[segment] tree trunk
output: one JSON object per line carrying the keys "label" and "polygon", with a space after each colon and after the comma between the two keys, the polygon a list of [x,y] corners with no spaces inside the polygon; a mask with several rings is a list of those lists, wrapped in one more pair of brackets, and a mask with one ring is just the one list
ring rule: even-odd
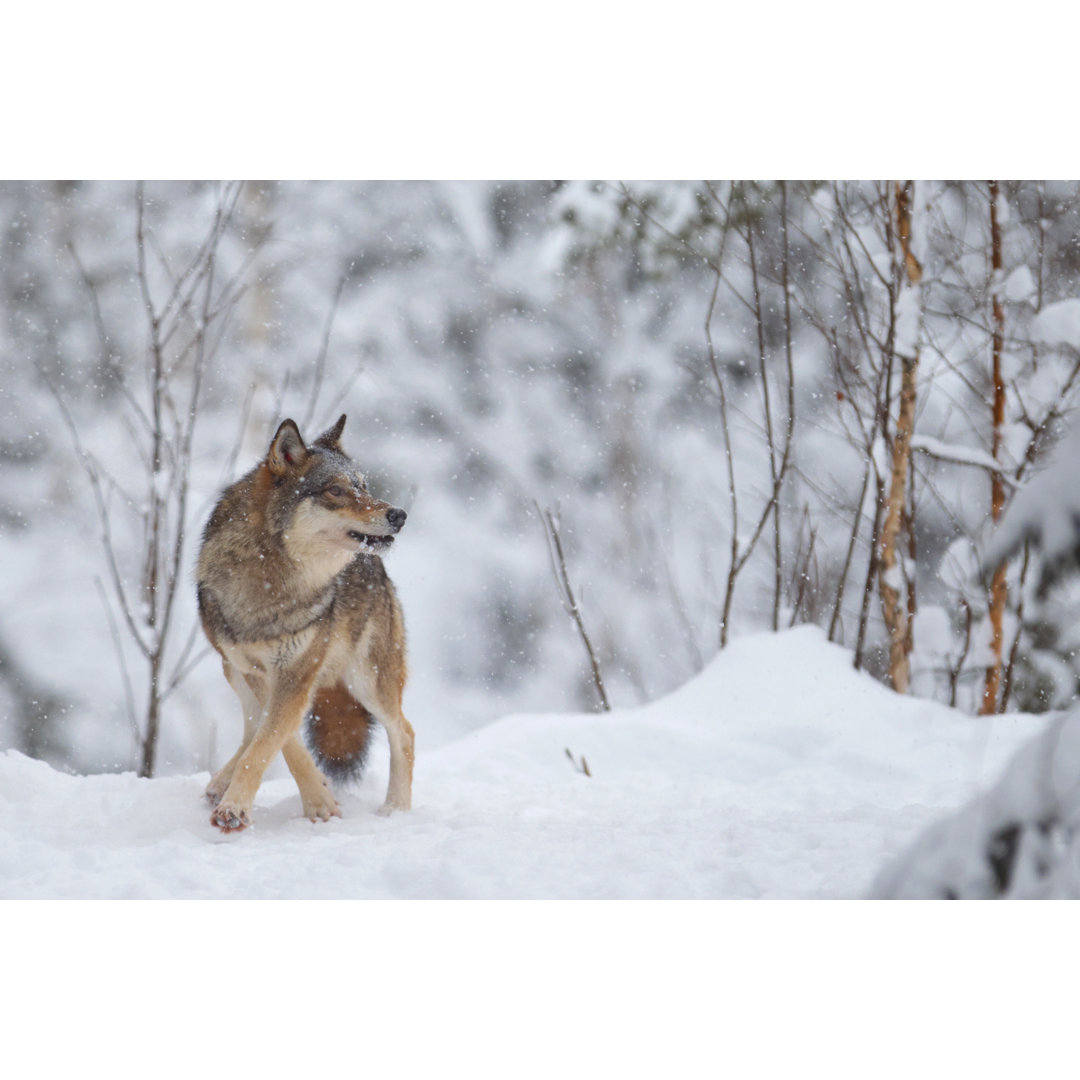
{"label": "tree trunk", "polygon": [[[909,340],[902,340],[896,352],[902,365],[899,408],[893,440],[890,483],[880,541],[879,584],[884,620],[889,637],[889,679],[897,693],[907,693],[910,682],[909,656],[912,640],[907,600],[901,596],[905,588],[905,579],[899,563],[898,540],[904,516],[916,401],[916,378],[919,359],[917,336]],[[903,262],[898,300],[902,302],[901,317],[912,318],[911,304],[920,304],[922,299],[911,294],[922,277],[922,270],[910,247],[911,210],[910,201],[913,183],[895,185],[895,227]]]}
{"label": "tree trunk", "polygon": [[910,681],[909,649],[910,641],[907,601],[901,598],[904,581],[898,558],[898,538],[903,515],[911,438],[913,430],[916,398],[915,387],[918,358],[917,354],[911,357],[902,357],[902,376],[900,406],[893,446],[891,478],[881,539],[880,584],[884,620],[889,634],[889,674],[894,690],[906,694]]}
{"label": "tree trunk", "polygon": [[[1000,294],[1002,265],[1002,238],[997,206],[999,195],[998,181],[990,181],[991,266],[993,418],[992,437],[992,456],[999,460],[1005,416],[1005,388],[1001,367],[1004,333],[1004,312]],[[1004,562],[994,570],[989,600],[992,660],[987,668],[980,714],[989,715],[997,711],[1002,675],[1003,635],[1003,617],[1007,599],[1006,566]],[[991,515],[994,522],[998,521],[1005,504],[1005,488],[1002,473],[995,470],[991,475]]]}
{"label": "tree trunk", "polygon": [[160,652],[151,657],[147,708],[146,713],[147,717],[145,734],[142,740],[139,774],[141,778],[152,778],[155,772],[156,756],[161,710],[161,656]]}

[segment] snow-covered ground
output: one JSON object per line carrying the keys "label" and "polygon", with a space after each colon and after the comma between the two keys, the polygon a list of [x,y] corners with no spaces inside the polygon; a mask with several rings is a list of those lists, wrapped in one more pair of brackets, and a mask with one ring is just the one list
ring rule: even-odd
{"label": "snow-covered ground", "polygon": [[304,820],[295,786],[287,775],[265,781],[256,800],[253,828],[225,837],[212,828],[203,794],[207,774],[141,780],[130,774],[71,776],[12,751],[0,755],[0,896],[7,898],[536,898],[844,898],[865,896],[881,866],[902,851],[925,827],[990,785],[1019,744],[1043,729],[1044,720],[1027,716],[972,718],[931,702],[900,697],[851,667],[850,654],[810,627],[736,640],[697,678],[657,703],[610,713],[510,716],[425,750],[425,717],[413,714],[418,750],[412,812],[385,819],[374,815],[386,787],[386,759],[377,755],[361,785],[339,795],[344,817],[322,825]]}

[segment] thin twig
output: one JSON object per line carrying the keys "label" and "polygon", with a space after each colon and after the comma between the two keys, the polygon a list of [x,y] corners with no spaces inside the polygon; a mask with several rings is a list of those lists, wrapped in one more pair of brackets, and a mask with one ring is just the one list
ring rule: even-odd
{"label": "thin twig", "polygon": [[581,611],[570,582],[557,519],[549,509],[542,510],[537,502],[536,507],[544,525],[553,572],[564,609],[572,617],[588,655],[594,683],[604,711],[610,711],[611,707],[604,684],[599,663],[588,633],[585,627]]}
{"label": "thin twig", "polygon": [[78,458],[90,485],[102,531],[102,539],[111,581],[128,630],[144,657],[149,658],[150,649],[135,621],[117,561],[117,555],[112,536],[111,521],[98,469],[93,458],[84,448],[77,427],[65,400],[46,372],[42,372],[42,377],[57,403],[63,420],[71,438]]}
{"label": "thin twig", "polygon": [[569,749],[564,747],[566,755],[576,770],[587,777],[591,777],[591,773],[589,769],[587,761],[583,755],[577,760]]}

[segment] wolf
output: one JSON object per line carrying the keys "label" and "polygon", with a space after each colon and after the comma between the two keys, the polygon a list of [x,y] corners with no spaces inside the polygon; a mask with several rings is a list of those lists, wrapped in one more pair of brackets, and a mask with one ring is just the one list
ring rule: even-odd
{"label": "wolf", "polygon": [[[410,809],[415,735],[401,708],[407,672],[403,615],[380,554],[388,549],[406,521],[406,511],[374,498],[340,441],[346,418],[343,414],[334,426],[307,445],[291,418],[280,423],[263,461],[222,493],[204,530],[196,571],[199,614],[205,634],[222,659],[225,677],[242,702],[244,735],[238,751],[211,779],[205,794],[214,807],[210,823],[228,834],[251,824],[253,801],[267,767],[281,751],[300,792],[304,815],[314,822],[341,815],[328,781],[357,776],[364,763],[374,720],[386,728],[390,750],[390,777],[382,814]],[[305,719],[314,759],[299,735]]]}

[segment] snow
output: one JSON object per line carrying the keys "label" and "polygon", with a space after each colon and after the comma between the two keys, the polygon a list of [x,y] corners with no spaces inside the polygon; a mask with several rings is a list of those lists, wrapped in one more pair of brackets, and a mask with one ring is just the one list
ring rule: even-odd
{"label": "snow", "polygon": [[872,894],[881,898],[919,899],[956,898],[1072,899],[1080,895],[1080,784],[1080,710],[1054,720],[1038,738],[1031,739],[1016,754],[999,781],[987,792],[974,798],[961,810],[927,829],[905,853],[879,875]]}
{"label": "snow", "polygon": [[1036,281],[1029,267],[1021,264],[1006,277],[1004,284],[1004,293],[1007,300],[1016,303],[1027,301],[1033,301],[1037,294],[1038,289]]}
{"label": "snow", "polygon": [[1043,721],[1025,715],[975,719],[940,705],[899,696],[851,666],[850,652],[826,641],[820,629],[807,628],[737,639],[697,677],[658,702],[603,714],[510,715],[435,748],[425,749],[423,715],[411,716],[419,738],[412,812],[376,817],[386,783],[386,755],[377,756],[359,787],[339,794],[344,817],[315,825],[300,816],[300,798],[288,776],[267,780],[257,795],[253,828],[228,838],[211,829],[202,793],[207,773],[142,780],[132,774],[68,775],[11,750],[0,756],[0,896],[6,898],[591,899],[842,898],[864,896],[878,871],[931,823],[986,788],[1021,741],[1042,730]]}
{"label": "snow", "polygon": [[1077,546],[1077,526],[1080,521],[1080,489],[1076,482],[1077,463],[1080,459],[1080,424],[1074,424],[1073,428],[1055,449],[1048,463],[1016,495],[1007,508],[987,547],[983,562],[986,569],[991,569],[1018,549],[1026,540],[1031,539],[1041,550],[1046,562],[1043,583],[1048,583],[1072,556]]}
{"label": "snow", "polygon": [[991,455],[982,450],[947,443],[933,437],[919,434],[912,437],[911,446],[913,450],[921,451],[936,458],[961,464],[986,469],[992,472],[996,471],[1002,466]]}
{"label": "snow", "polygon": [[903,589],[904,583],[904,578],[903,573],[899,564],[895,564],[882,571],[881,578],[883,584],[894,591],[899,592]]}
{"label": "snow", "polygon": [[1080,347],[1080,299],[1070,298],[1046,306],[1035,318],[1031,331],[1032,340],[1049,345],[1064,345]]}

